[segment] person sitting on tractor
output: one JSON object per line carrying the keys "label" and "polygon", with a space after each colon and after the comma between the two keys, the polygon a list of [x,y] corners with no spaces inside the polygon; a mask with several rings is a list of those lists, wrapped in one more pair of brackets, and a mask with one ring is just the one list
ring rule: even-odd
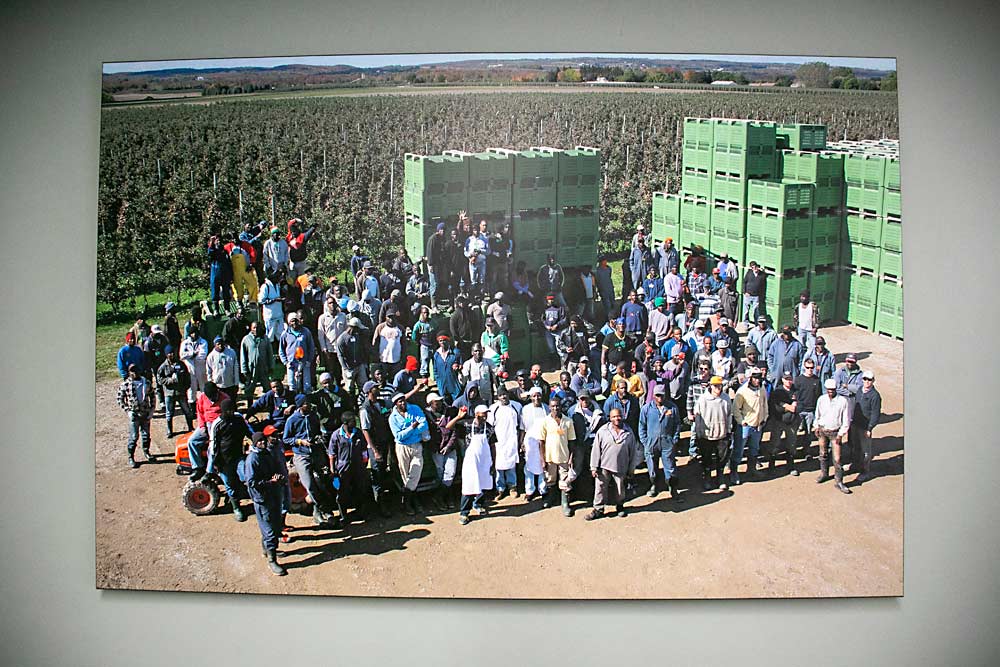
{"label": "person sitting on tractor", "polygon": [[221,415],[221,402],[230,397],[219,389],[213,381],[205,382],[204,391],[198,396],[195,406],[195,410],[197,421],[197,428],[188,440],[188,450],[192,472],[191,481],[197,481],[205,474],[206,462],[202,457],[201,448],[207,445],[209,440],[208,430],[210,425]]}
{"label": "person sitting on tractor", "polygon": [[268,411],[268,419],[265,423],[272,425],[283,434],[286,420],[295,411],[294,397],[286,388],[282,380],[271,380],[270,385],[270,390],[261,395],[250,407],[247,412],[250,416],[263,411]]}
{"label": "person sitting on tractor", "polygon": [[243,444],[245,439],[252,437],[252,431],[243,416],[235,412],[235,404],[232,399],[228,398],[220,402],[220,416],[209,426],[209,452],[207,474],[216,473],[222,480],[236,521],[241,522],[246,521],[246,516],[242,510],[237,495],[240,491],[241,484],[237,472],[237,464],[243,456]]}

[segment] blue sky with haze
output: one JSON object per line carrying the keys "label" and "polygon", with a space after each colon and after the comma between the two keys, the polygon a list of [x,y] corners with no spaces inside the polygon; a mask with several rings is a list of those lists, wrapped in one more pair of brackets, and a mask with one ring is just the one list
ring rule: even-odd
{"label": "blue sky with haze", "polygon": [[391,54],[375,55],[276,57],[179,60],[104,63],[103,74],[179,68],[192,68],[273,67],[292,64],[327,65],[342,64],[365,68],[395,65],[414,65],[472,60],[483,60],[595,58],[602,57],[678,60],[717,60],[759,63],[794,63],[799,64],[812,61],[822,61],[834,66],[882,70],[895,70],[895,58],[869,58],[814,56],[754,55],[696,54],[617,54],[595,53],[476,53],[472,54]]}

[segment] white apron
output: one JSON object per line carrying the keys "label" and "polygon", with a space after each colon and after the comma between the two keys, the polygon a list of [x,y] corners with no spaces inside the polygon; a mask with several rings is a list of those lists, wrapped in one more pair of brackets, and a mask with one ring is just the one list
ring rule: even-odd
{"label": "white apron", "polygon": [[518,445],[518,414],[516,409],[512,406],[495,405],[490,415],[489,421],[494,427],[497,440],[496,447],[496,458],[495,465],[497,470],[509,470],[515,468],[519,458]]}
{"label": "white apron", "polygon": [[541,459],[541,454],[540,443],[538,439],[527,434],[524,439],[525,457],[525,471],[530,474],[539,475],[544,473],[544,466]]}
{"label": "white apron", "polygon": [[481,491],[493,489],[493,479],[491,473],[492,459],[486,434],[473,434],[465,453],[462,468],[462,485],[461,489],[463,495],[478,495]]}

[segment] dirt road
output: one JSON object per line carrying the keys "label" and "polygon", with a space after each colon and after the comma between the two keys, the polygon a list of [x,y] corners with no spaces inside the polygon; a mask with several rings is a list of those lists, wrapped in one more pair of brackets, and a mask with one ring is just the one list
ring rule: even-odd
{"label": "dirt road", "polygon": [[[97,384],[96,467],[96,584],[103,588],[373,596],[561,598],[695,598],[804,596],[889,596],[903,593],[903,344],[845,326],[823,329],[830,348],[842,359],[848,351],[857,353],[862,368],[874,370],[883,400],[883,424],[876,429],[874,479],[853,489],[850,497],[837,492],[831,483],[815,484],[817,462],[799,463],[802,476],[765,476],[727,492],[701,492],[697,466],[678,459],[685,503],[680,506],[661,493],[655,500],[642,496],[629,502],[630,516],[586,522],[581,501],[573,518],[513,498],[500,502],[487,516],[460,527],[457,513],[430,512],[407,521],[400,515],[339,530],[313,528],[310,517],[294,515],[295,541],[279,548],[290,575],[280,578],[270,575],[259,552],[259,533],[253,519],[238,525],[229,513],[199,518],[186,512],[179,501],[184,478],[175,476],[173,460],[132,470],[125,465],[125,421],[115,402],[116,381]],[[161,417],[153,425],[153,451],[173,455]]]}

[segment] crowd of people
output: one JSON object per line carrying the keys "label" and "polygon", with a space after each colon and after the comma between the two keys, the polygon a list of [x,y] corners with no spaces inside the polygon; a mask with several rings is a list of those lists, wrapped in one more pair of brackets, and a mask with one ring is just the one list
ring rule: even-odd
{"label": "crowd of people", "polygon": [[[192,481],[210,473],[220,477],[237,521],[247,517],[239,502],[244,487],[252,500],[268,563],[275,575],[286,572],[277,560],[278,541],[291,539],[285,519],[290,505],[288,457],[311,498],[315,523],[336,525],[390,516],[394,508],[412,517],[429,501],[441,512],[457,510],[460,523],[488,514],[490,504],[515,497],[573,515],[576,502],[591,505],[586,520],[626,515],[626,501],[640,492],[655,498],[663,488],[675,503],[685,502],[677,472],[679,456],[700,475],[702,490],[727,490],[747,479],[774,474],[781,458],[789,475],[796,475],[818,440],[819,483],[833,476],[835,488],[848,495],[845,473],[863,483],[871,475],[872,435],[882,411],[874,374],[849,353],[839,367],[819,330],[819,308],[804,291],[791,322],[772,323],[764,309],[767,275],[753,261],[743,275],[728,255],[710,258],[701,248],[688,249],[684,262],[670,237],[658,242],[638,227],[622,269],[621,293],[616,293],[610,262],[564,271],[553,254],[536,270],[515,261],[509,227],[490,232],[486,220],[475,227],[463,212],[456,226],[439,224],[416,261],[403,250],[374,260],[354,245],[345,280],[319,278],[307,260],[315,229],[294,218],[285,230],[250,224],[227,240],[214,235],[207,244],[211,298],[181,326],[176,305],[168,302],[163,325],[137,320],[118,355],[118,403],[128,416],[127,465],[137,469],[136,446],[152,462],[150,421],[162,405],[168,438],[176,437],[175,419],[186,421]],[[545,340],[545,351],[515,371],[510,354],[515,312],[526,312],[531,335]],[[204,317],[232,309],[236,309],[209,345]]]}

